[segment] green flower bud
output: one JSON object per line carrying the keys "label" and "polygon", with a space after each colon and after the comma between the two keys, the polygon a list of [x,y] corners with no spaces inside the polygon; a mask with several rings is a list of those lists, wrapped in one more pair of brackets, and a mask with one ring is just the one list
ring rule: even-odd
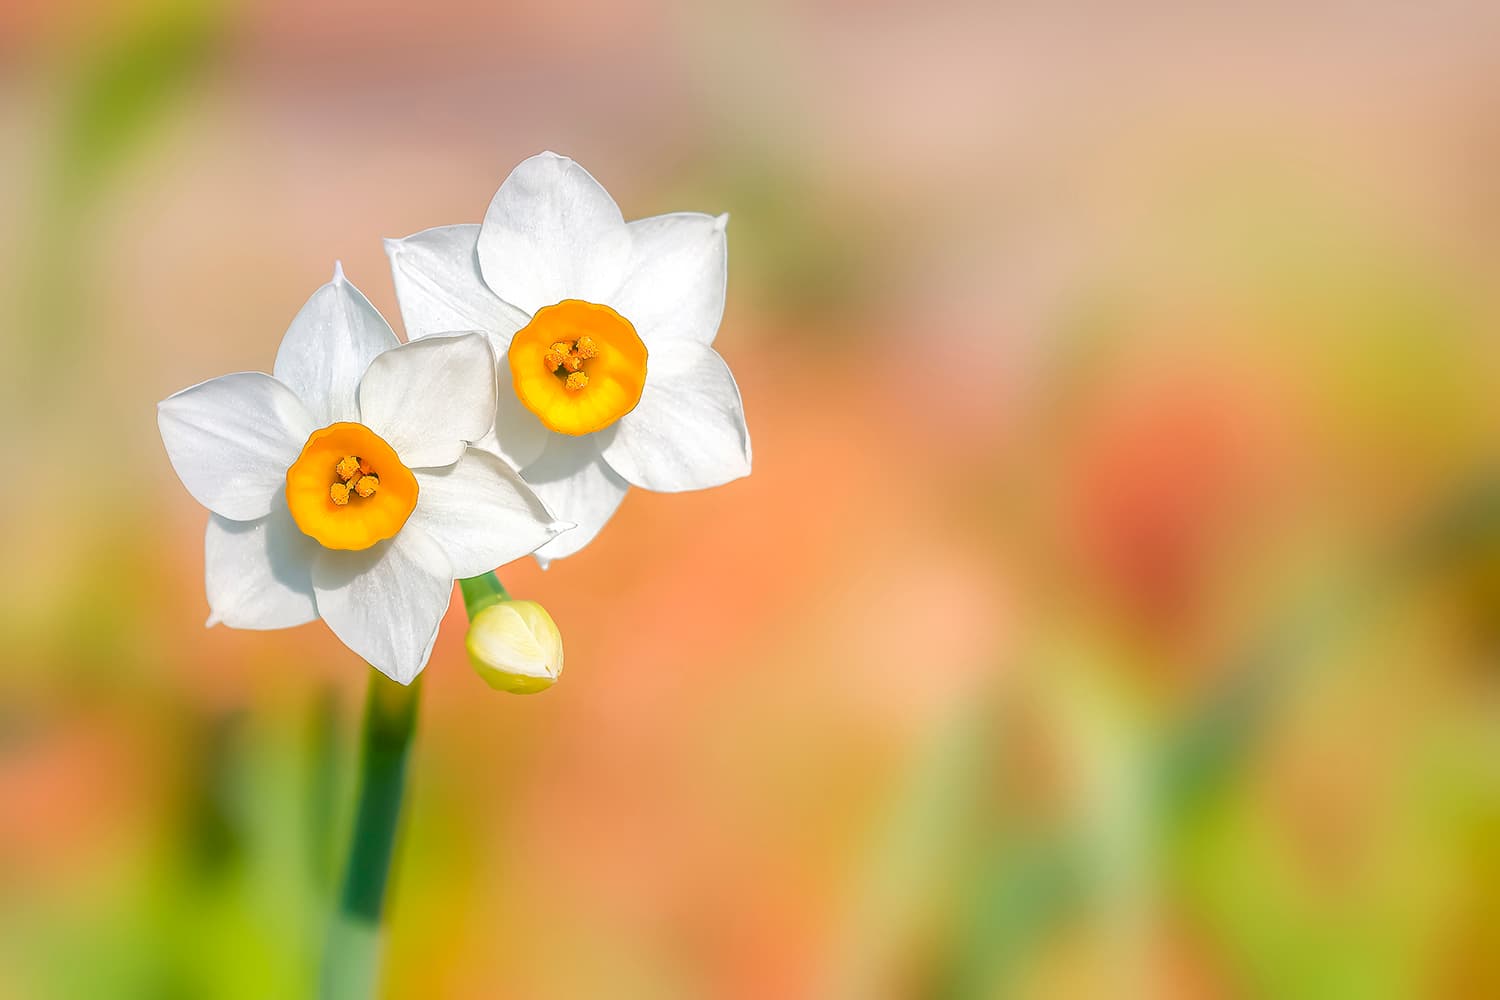
{"label": "green flower bud", "polygon": [[564,659],[562,637],[554,621],[542,606],[533,601],[513,600],[489,605],[474,615],[466,635],[466,647],[471,664],[482,679],[495,689],[518,694],[537,693],[550,687],[562,672]]}

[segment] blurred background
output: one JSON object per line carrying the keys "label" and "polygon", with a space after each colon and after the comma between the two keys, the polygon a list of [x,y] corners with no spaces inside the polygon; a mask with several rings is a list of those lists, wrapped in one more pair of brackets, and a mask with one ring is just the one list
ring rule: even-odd
{"label": "blurred background", "polygon": [[1472,997],[1500,995],[1500,284],[1500,9],[1491,4],[1268,5],[1218,14],[1175,3],[1014,6],[973,0],[508,5],[8,0],[0,7],[0,431],[5,464],[0,586],[0,997],[299,997],[309,991],[350,814],[354,741],[367,670],[319,624],[267,634],[203,628],[202,512],[175,480],[156,435],[155,401],[228,370],[268,369],[285,325],[337,260],[400,330],[381,238],[479,218],[513,164],[548,147],[581,160],[633,218],[674,210],[730,211],[731,295],[717,345],[740,379],[756,452],[754,476],[710,493],[632,494],[596,544],[544,573],[528,560],[501,570],[512,593],[544,602],[566,634],[568,671],[552,691],[526,699],[492,693],[464,661],[462,601],[455,601],[427,673],[384,972],[388,997]]}

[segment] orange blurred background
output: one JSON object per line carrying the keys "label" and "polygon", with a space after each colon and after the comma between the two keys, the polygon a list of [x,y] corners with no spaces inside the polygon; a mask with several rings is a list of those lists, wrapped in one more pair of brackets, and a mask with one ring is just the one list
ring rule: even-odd
{"label": "orange blurred background", "polygon": [[1220,13],[1172,3],[1010,9],[991,3],[502,5],[9,0],[0,10],[0,415],[7,476],[0,546],[0,996],[296,997],[310,990],[352,800],[354,735],[367,670],[319,624],[267,634],[203,628],[202,513],[175,480],[156,435],[155,401],[224,371],[269,368],[283,329],[335,262],[400,329],[381,239],[479,218],[513,164],[545,148],[578,158],[634,218],[681,209],[731,213],[729,304],[717,343],[743,389],[757,463],[751,478],[703,494],[632,494],[595,544],[543,573],[528,559],[500,571],[513,595],[542,601],[564,631],[569,668],[555,689],[530,699],[494,694],[467,667],[456,600],[427,672],[384,978],[388,997],[1464,997],[1500,994],[1500,722],[1495,669],[1500,627],[1500,285],[1500,9],[1485,4],[1268,6]]}

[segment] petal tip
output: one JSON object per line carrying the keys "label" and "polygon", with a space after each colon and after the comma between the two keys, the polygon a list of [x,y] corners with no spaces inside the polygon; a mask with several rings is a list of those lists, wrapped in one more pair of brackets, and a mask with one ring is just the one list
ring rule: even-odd
{"label": "petal tip", "polygon": [[717,216],[714,221],[714,228],[716,232],[723,233],[727,228],[730,217],[729,213],[725,212]]}
{"label": "petal tip", "polygon": [[366,660],[372,668],[389,679],[403,686],[409,686],[420,674],[426,665],[425,661],[408,675],[398,667],[391,667]]}
{"label": "petal tip", "polygon": [[331,282],[335,284],[345,283],[346,279],[341,260],[335,260],[333,275]]}

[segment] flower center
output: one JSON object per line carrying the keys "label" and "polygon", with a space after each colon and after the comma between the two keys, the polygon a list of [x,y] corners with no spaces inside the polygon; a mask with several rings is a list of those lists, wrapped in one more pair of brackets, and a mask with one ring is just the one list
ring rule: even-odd
{"label": "flower center", "polygon": [[608,306],[572,299],[539,309],[528,324],[513,339],[507,356],[517,397],[551,430],[570,435],[581,435],[605,428],[632,410],[639,401],[645,383],[647,351],[631,323]]}
{"label": "flower center", "polygon": [[356,498],[370,498],[379,488],[379,479],[371,465],[358,456],[348,455],[340,459],[336,465],[334,471],[337,478],[332,482],[329,489],[330,497],[335,505],[343,506]]}
{"label": "flower center", "polygon": [[416,479],[387,443],[362,423],[340,422],[313,432],[298,458],[287,471],[286,497],[292,517],[302,531],[329,549],[362,550],[393,536],[402,528],[415,506],[418,490]]}

